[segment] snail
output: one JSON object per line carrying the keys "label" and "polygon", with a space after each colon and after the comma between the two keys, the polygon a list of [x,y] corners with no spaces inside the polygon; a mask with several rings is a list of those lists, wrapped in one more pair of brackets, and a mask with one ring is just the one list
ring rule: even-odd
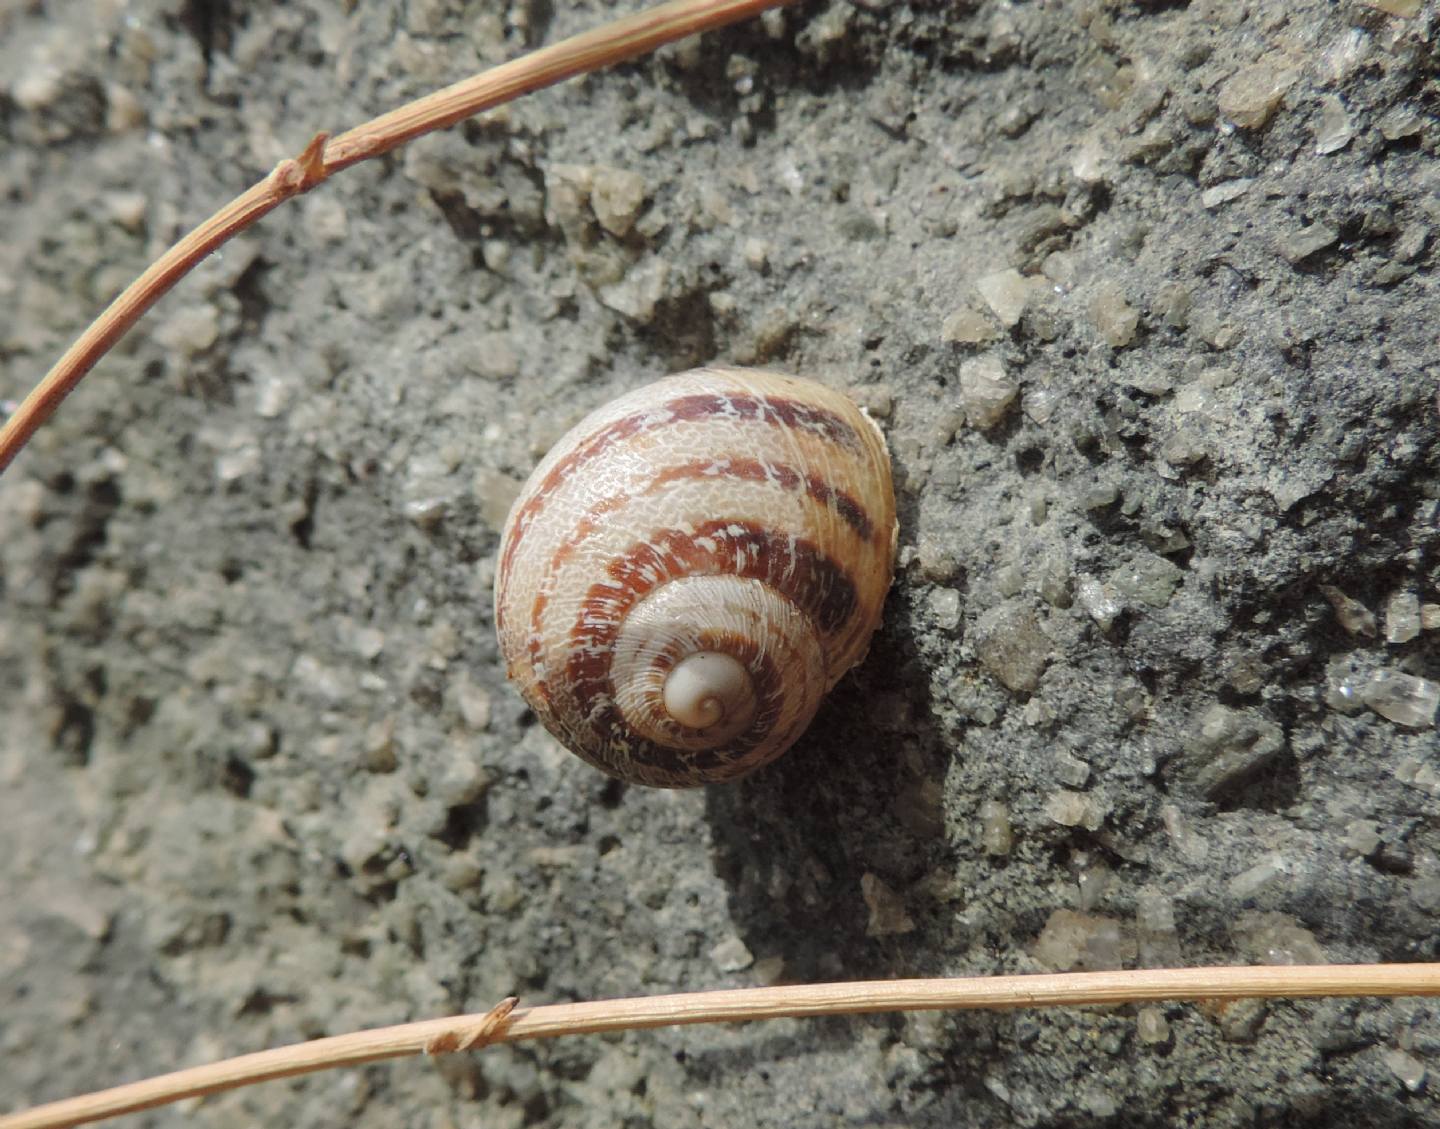
{"label": "snail", "polygon": [[772,761],[792,745],[811,721],[823,696],[866,653],[891,583],[897,530],[889,456],[879,427],[844,395],[812,381],[766,371],[715,367],[674,375],[625,394],[586,417],[548,453],[519,493],[503,529],[495,581],[496,627],[509,674],[536,715],[561,743],[597,768],[624,780],[662,788],[734,780]]}

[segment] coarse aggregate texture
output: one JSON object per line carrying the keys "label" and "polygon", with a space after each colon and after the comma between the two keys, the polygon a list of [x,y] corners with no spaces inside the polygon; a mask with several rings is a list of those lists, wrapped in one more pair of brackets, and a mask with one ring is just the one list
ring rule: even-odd
{"label": "coarse aggregate texture", "polygon": [[[342,174],[213,256],[103,362],[0,481],[0,1110],[305,1037],[489,1006],[776,982],[1145,964],[1438,959],[1440,739],[1426,709],[1440,673],[1440,470],[1437,448],[1440,13],[1432,0],[1205,0],[1165,3],[812,2],[559,88]],[[552,440],[589,409],[640,382],[708,360],[776,366],[847,388],[885,425],[897,467],[901,563],[882,633],[795,751],[739,786],[676,794],[619,786],[557,748],[503,683],[489,608],[499,524],[516,486]],[[1440,1005],[1354,1001],[840,1019],[571,1039],[284,1081],[130,1119],[133,1125],[710,1126],[1400,1126],[1440,1124]],[[0,397],[19,398],[109,297],[180,233],[307,141],[632,7],[604,2],[3,0],[0,25]]]}

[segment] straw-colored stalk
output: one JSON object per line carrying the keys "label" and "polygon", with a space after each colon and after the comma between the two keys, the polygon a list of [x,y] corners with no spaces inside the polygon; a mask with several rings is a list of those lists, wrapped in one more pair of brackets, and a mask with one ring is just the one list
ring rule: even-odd
{"label": "straw-colored stalk", "polygon": [[0,1129],[59,1129],[282,1077],[400,1057],[474,1050],[491,1044],[552,1037],[694,1024],[898,1011],[1020,1008],[1256,998],[1440,996],[1440,964],[1382,964],[1378,965],[1252,966],[839,983],[716,991],[520,1008],[511,998],[484,1014],[436,1019],[330,1037],[196,1067],[0,1117]]}

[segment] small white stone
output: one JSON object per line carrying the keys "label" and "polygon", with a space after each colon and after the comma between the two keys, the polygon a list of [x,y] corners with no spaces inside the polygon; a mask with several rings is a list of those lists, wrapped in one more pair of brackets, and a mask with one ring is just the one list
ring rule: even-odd
{"label": "small white stone", "polygon": [[1440,683],[1392,669],[1381,669],[1374,672],[1361,691],[1364,703],[1377,713],[1395,723],[1415,728],[1426,728],[1435,725],[1437,711],[1440,707]]}
{"label": "small white stone", "polygon": [[215,471],[217,479],[222,482],[231,482],[258,471],[261,465],[261,451],[258,443],[242,442],[233,449],[218,455],[215,461]]}
{"label": "small white stone", "polygon": [[593,170],[591,185],[590,202],[595,215],[601,226],[612,235],[623,237],[630,232],[645,202],[646,188],[644,178],[632,171],[603,167]]}
{"label": "small white stone", "polygon": [[1179,967],[1183,964],[1173,904],[1170,898],[1156,890],[1145,890],[1137,897],[1136,926],[1140,964],[1146,967]]}
{"label": "small white stone", "polygon": [[1116,619],[1123,609],[1117,591],[1109,584],[1104,584],[1093,578],[1086,577],[1081,579],[1076,587],[1076,595],[1082,607],[1103,631],[1109,631]]}
{"label": "small white stone", "polygon": [[1048,423],[1054,415],[1062,395],[1058,389],[1044,386],[1036,386],[1027,389],[1023,398],[1023,409],[1027,417],[1037,424],[1043,425]]}
{"label": "small white stone", "polygon": [[986,854],[997,857],[1008,855],[1013,845],[1013,829],[1008,805],[998,801],[987,800],[981,804],[979,813],[981,821],[980,843]]}
{"label": "small white stone", "polygon": [[1072,788],[1079,788],[1084,786],[1088,780],[1091,766],[1062,750],[1056,753],[1055,760],[1057,778],[1064,784]]}
{"label": "small white stone", "polygon": [[1123,348],[1133,341],[1139,325],[1139,313],[1129,305],[1125,298],[1123,289],[1115,282],[1104,282],[1098,288],[1090,310],[1093,322],[1104,340],[1113,348]]}
{"label": "small white stone", "polygon": [[1292,870],[1288,861],[1278,854],[1271,854],[1254,866],[1233,877],[1228,884],[1229,892],[1239,900],[1248,900],[1281,879],[1290,875]]}
{"label": "small white stone", "polygon": [[1056,971],[1102,971],[1119,969],[1135,958],[1135,945],[1120,922],[1108,917],[1084,914],[1061,908],[1051,914],[1035,945],[1034,956],[1043,964]]}
{"label": "small white stone", "polygon": [[722,972],[735,972],[744,970],[754,964],[754,956],[741,939],[736,936],[730,936],[713,946],[709,954],[711,959]]}
{"label": "small white stone", "polygon": [[1402,590],[1394,593],[1387,604],[1385,612],[1385,636],[1388,643],[1396,645],[1408,642],[1420,634],[1422,624],[1419,597],[1414,591]]}
{"label": "small white stone", "polygon": [[1322,97],[1320,111],[1314,124],[1315,148],[1316,155],[1326,155],[1343,149],[1353,138],[1354,128],[1343,101],[1335,94]]}
{"label": "small white stone", "polygon": [[450,761],[445,767],[440,777],[433,785],[433,793],[436,799],[448,809],[459,807],[474,803],[493,784],[493,779],[487,771],[467,755],[461,755]]}
{"label": "small white stone", "polygon": [[143,227],[148,201],[146,196],[139,192],[115,192],[105,195],[104,201],[112,219],[128,231],[137,232]]}
{"label": "small white stone", "polygon": [[353,625],[349,631],[349,644],[354,653],[367,662],[375,659],[382,653],[386,640],[386,634],[377,628]]}
{"label": "small white stone", "polygon": [[948,316],[941,325],[941,340],[946,343],[972,345],[991,341],[1000,336],[1000,329],[989,316],[968,306],[963,306]]}
{"label": "small white stone", "polygon": [[961,401],[966,413],[967,422],[972,426],[984,430],[996,425],[1004,418],[1019,391],[1019,384],[1007,374],[1003,365],[998,358],[988,355],[963,362],[960,371],[960,387]]}
{"label": "small white stone", "polygon": [[486,730],[489,726],[492,714],[492,701],[489,692],[482,686],[472,681],[470,677],[462,674],[451,683],[450,692],[462,719],[469,730],[479,732]]}
{"label": "small white stone", "polygon": [[597,293],[602,304],[639,324],[647,324],[653,320],[656,308],[664,293],[669,274],[669,266],[666,260],[652,256],[630,269],[621,281],[600,287]]}
{"label": "small white stone", "polygon": [[1276,912],[1249,912],[1239,915],[1231,927],[1232,933],[1241,951],[1250,959],[1268,965],[1316,965],[1329,963],[1325,954],[1312,932],[1290,915]]}
{"label": "small white stone", "polygon": [[1137,1035],[1141,1042],[1153,1046],[1166,1044],[1169,1040],[1171,1032],[1163,1011],[1157,1007],[1140,1008],[1136,1018]]}
{"label": "small white stone", "polygon": [[937,626],[944,630],[952,630],[960,623],[960,594],[957,590],[949,588],[938,588],[931,591],[928,600],[931,612]]}
{"label": "small white stone", "polygon": [[1106,812],[1100,802],[1090,795],[1066,790],[1062,790],[1048,795],[1044,807],[1045,815],[1061,826],[1084,828],[1096,832],[1103,824]]}
{"label": "small white stone", "polygon": [[1192,862],[1203,862],[1209,855],[1209,841],[1191,828],[1180,809],[1175,804],[1166,804],[1161,807],[1162,822],[1171,841],[1179,852]]}
{"label": "small white stone", "polygon": [[1214,209],[1245,194],[1254,182],[1252,178],[1241,178],[1215,185],[1203,191],[1201,195],[1201,204],[1208,209]]}
{"label": "small white stone", "polygon": [[1020,320],[1029,298],[1030,286],[1017,270],[1008,269],[983,276],[976,281],[976,289],[1005,328],[1013,328]]}
{"label": "small white stone", "polygon": [[168,318],[155,329],[154,338],[163,347],[190,356],[204,351],[214,344],[219,334],[219,312],[214,306],[206,304],[183,307]]}
{"label": "small white stone", "polygon": [[1075,152],[1071,160],[1071,170],[1076,179],[1085,185],[1095,185],[1104,181],[1106,159],[1109,151],[1100,138],[1092,136],[1086,139]]}
{"label": "small white stone", "polygon": [[1296,80],[1296,72],[1269,59],[1264,59],[1239,71],[1222,85],[1218,94],[1218,107],[1222,115],[1236,126],[1247,129],[1258,128],[1266,124],[1280,103],[1285,93]]}
{"label": "small white stone", "polygon": [[1424,1084],[1427,1076],[1427,1069],[1423,1063],[1408,1053],[1397,1048],[1389,1048],[1382,1053],[1382,1060],[1406,1089],[1411,1092],[1418,1092]]}
{"label": "small white stone", "polygon": [[1365,857],[1374,853],[1382,842],[1378,824],[1372,820],[1354,820],[1347,825],[1345,839],[1346,848],[1358,856]]}

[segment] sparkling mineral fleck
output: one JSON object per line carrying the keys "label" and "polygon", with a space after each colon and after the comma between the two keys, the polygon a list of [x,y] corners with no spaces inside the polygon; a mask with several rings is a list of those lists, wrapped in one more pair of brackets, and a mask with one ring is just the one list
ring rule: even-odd
{"label": "sparkling mineral fleck", "polygon": [[1327,672],[1325,695],[1325,703],[1329,708],[1341,713],[1350,714],[1358,712],[1364,705],[1361,695],[1361,683],[1342,655],[1340,662],[1333,662]]}
{"label": "sparkling mineral fleck", "polygon": [[1175,407],[1177,411],[1186,414],[1196,413],[1210,416],[1215,412],[1216,398],[1213,391],[1198,384],[1182,386],[1175,399]]}
{"label": "sparkling mineral fleck", "polygon": [[1440,707],[1440,682],[1413,676],[1394,669],[1382,669],[1374,672],[1361,691],[1364,703],[1381,716],[1399,724],[1419,729],[1435,725],[1437,711]]}

